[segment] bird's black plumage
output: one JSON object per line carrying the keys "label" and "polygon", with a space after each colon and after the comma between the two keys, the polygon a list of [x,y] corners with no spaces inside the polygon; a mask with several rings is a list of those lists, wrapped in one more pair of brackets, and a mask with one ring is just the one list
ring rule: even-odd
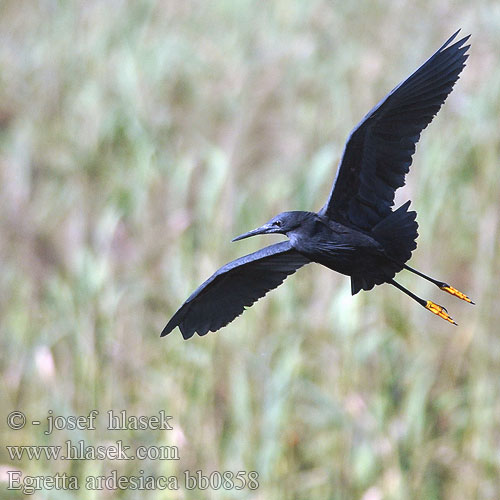
{"label": "bird's black plumage", "polygon": [[435,284],[444,291],[470,302],[467,296],[445,283],[429,277],[405,265],[416,246],[417,231],[416,212],[408,211],[409,201],[393,212],[395,190],[404,184],[420,134],[437,113],[456,82],[467,58],[467,37],[453,43],[458,31],[428,60],[373,108],[353,130],[346,144],[329,199],[318,213],[294,211],[281,213],[262,226],[240,236],[233,241],[259,234],[279,233],[288,235],[289,240],[270,246],[226,264],[196,290],[173,316],[160,335],[168,335],[177,325],[185,339],[217,330],[226,325],[270,290],[280,285],[286,277],[307,263],[314,262],[351,277],[352,294],[386,282],[397,287],[432,312],[453,323],[445,309],[433,302],[423,300],[394,281],[394,275],[403,269],[410,270]]}
{"label": "bird's black plumage", "polygon": [[319,213],[356,227],[368,230],[391,212],[395,190],[404,185],[406,175],[412,162],[412,156],[421,133],[437,113],[451,91],[463,68],[468,57],[466,52],[470,45],[464,45],[469,37],[464,38],[450,46],[457,35],[458,31],[444,43],[445,44],[416,71],[393,90],[369,112],[353,130],[346,144],[337,175],[328,200]]}
{"label": "bird's black plumage", "polygon": [[196,332],[201,336],[205,335],[209,330],[215,331],[224,326],[243,312],[245,307],[249,307],[270,290],[275,288],[283,282],[285,278],[310,261],[307,257],[302,255],[293,248],[289,241],[284,241],[267,247],[251,254],[232,261],[221,268],[197,289],[193,293],[171,319],[162,332],[162,336],[170,332],[175,326],[179,327],[185,339],[189,338]]}

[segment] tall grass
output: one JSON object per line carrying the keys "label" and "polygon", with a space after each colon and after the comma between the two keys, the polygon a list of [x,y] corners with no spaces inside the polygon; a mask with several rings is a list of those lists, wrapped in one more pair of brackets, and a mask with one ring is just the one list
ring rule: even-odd
{"label": "tall grass", "polygon": [[[4,1],[0,5],[0,343],[2,444],[60,444],[69,439],[95,445],[123,440],[128,445],[178,445],[180,461],[11,461],[5,447],[0,448],[1,471],[17,468],[30,475],[108,475],[113,468],[123,475],[182,475],[184,471],[259,471],[258,490],[148,492],[149,499],[233,498],[264,499],[497,499],[500,493],[500,304],[497,291],[500,272],[500,182],[498,173],[500,97],[500,10],[496,2],[373,2],[283,1],[113,1],[43,2]],[[412,198],[421,229],[412,265],[467,291],[477,303],[475,308],[449,297],[415,276],[401,275],[401,281],[412,290],[447,307],[460,326],[454,329],[387,285],[351,298],[349,279],[309,265],[219,333],[184,342],[177,331],[162,341],[158,336],[166,321],[192,290],[224,262],[269,243],[273,238],[229,244],[230,238],[256,226],[283,209],[318,209],[328,194],[342,148],[350,129],[382,96],[418,66],[458,27],[473,35],[471,55],[464,73],[442,111],[422,136],[406,186],[398,196],[398,203]],[[33,421],[53,415],[87,415],[94,407],[102,413],[96,431],[61,430],[48,437],[35,425],[14,432],[5,425],[7,413],[19,408]],[[154,415],[161,409],[173,416],[173,431],[107,431],[104,416],[108,409],[125,410],[131,415]],[[38,490],[35,499],[139,498],[135,490],[92,492]],[[21,493],[4,491],[2,498],[22,498]]]}

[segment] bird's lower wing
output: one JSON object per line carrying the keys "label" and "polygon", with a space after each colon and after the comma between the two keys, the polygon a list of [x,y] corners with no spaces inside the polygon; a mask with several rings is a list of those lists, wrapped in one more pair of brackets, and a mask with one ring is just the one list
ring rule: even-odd
{"label": "bird's lower wing", "polygon": [[258,251],[235,260],[227,264],[214,273],[210,278],[197,288],[170,320],[160,335],[165,336],[178,326],[185,340],[192,337],[196,331],[201,337],[209,331],[216,331],[230,322],[269,291],[279,286],[286,278],[311,260],[294,250],[289,241],[285,241],[264,248]]}

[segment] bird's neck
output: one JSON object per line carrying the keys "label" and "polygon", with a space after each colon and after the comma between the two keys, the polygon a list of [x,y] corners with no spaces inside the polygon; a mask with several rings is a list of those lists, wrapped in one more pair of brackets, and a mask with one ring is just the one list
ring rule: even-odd
{"label": "bird's neck", "polygon": [[287,233],[287,235],[293,246],[295,241],[296,242],[302,239],[308,239],[323,229],[320,228],[323,224],[320,217],[317,213],[311,212],[304,212],[302,221],[299,225]]}

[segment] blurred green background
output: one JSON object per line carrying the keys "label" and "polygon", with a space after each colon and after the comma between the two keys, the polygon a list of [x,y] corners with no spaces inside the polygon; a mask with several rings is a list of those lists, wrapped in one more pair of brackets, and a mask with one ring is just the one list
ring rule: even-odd
{"label": "blurred green background", "polygon": [[[150,498],[159,499],[498,499],[500,495],[500,180],[498,160],[500,149],[500,4],[496,1],[333,2],[324,0],[105,1],[3,0],[0,4],[0,233],[1,498],[24,498],[21,492],[6,492],[7,470],[19,469],[26,475],[106,475],[115,469],[122,475],[175,475],[182,479],[183,471],[258,471],[258,490],[101,491],[36,491],[36,499]],[[327,197],[346,137],[354,125],[384,95],[426,59],[457,29],[472,34],[470,60],[446,105],[422,136],[406,186],[398,193],[397,205],[411,198],[420,225],[418,245],[410,264],[467,292],[478,303],[474,308],[444,293],[418,277],[403,273],[398,279],[417,294],[446,306],[460,326],[451,327],[387,284],[351,298],[349,279],[315,265],[306,267],[222,331],[184,343],[178,330],[161,341],[158,333],[187,296],[220,265],[281,238],[257,238],[231,245],[228,240],[286,209],[318,210]],[[58,445],[69,439],[89,444],[177,445],[179,461],[11,460],[4,445]],[[8,430],[5,416],[14,409],[24,411],[29,421],[53,415],[87,415],[92,408],[101,411],[96,431],[59,430],[48,436],[31,424],[18,431]],[[173,416],[173,431],[107,431],[105,412],[125,410],[131,415],[156,415],[160,409]]]}

